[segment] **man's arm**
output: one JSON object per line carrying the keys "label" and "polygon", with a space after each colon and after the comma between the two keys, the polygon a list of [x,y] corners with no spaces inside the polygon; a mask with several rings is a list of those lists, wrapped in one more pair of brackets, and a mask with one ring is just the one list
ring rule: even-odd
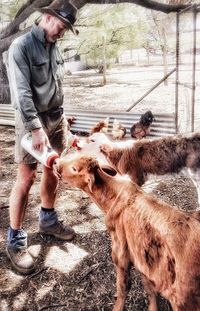
{"label": "man's arm", "polygon": [[37,113],[32,97],[32,91],[30,85],[31,82],[30,67],[27,56],[25,52],[25,48],[20,44],[18,42],[14,42],[11,46],[9,50],[9,74],[10,86],[12,90],[14,97],[15,102],[21,114],[23,123],[25,124],[25,128],[30,131],[34,129],[41,128],[42,126],[40,121],[37,115]]}
{"label": "man's arm", "polygon": [[21,114],[22,120],[27,130],[32,131],[32,140],[33,148],[42,151],[44,147],[48,142],[47,136],[43,129],[40,121],[37,115],[37,111],[34,105],[32,97],[32,91],[30,85],[31,82],[30,67],[27,56],[25,52],[25,48],[17,43],[11,45],[9,52],[9,73],[10,87],[11,87],[15,102]]}

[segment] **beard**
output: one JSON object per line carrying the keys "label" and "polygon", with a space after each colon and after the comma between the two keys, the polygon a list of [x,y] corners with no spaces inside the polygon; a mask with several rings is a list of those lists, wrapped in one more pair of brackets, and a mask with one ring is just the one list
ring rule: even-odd
{"label": "beard", "polygon": [[50,43],[55,43],[57,40],[58,38],[59,37],[55,35],[53,36],[46,35],[46,41]]}

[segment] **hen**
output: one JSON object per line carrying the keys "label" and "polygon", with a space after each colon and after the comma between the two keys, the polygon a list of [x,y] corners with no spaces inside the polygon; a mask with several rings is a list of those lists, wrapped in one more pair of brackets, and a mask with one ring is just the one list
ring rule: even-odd
{"label": "hen", "polygon": [[147,136],[150,132],[152,122],[156,120],[155,119],[153,114],[151,111],[147,111],[142,115],[141,116],[140,120],[131,127],[130,132],[132,137],[138,139],[140,139]]}
{"label": "hen", "polygon": [[113,139],[122,139],[126,134],[126,128],[116,119],[114,119],[113,124],[112,135]]}
{"label": "hen", "polygon": [[72,116],[67,119],[68,125],[68,129],[70,129],[72,124],[74,124],[76,120],[77,119],[73,116]]}
{"label": "hen", "polygon": [[109,118],[107,117],[106,119],[97,123],[90,131],[90,135],[95,134],[93,133],[100,132],[107,133],[108,131],[109,122]]}

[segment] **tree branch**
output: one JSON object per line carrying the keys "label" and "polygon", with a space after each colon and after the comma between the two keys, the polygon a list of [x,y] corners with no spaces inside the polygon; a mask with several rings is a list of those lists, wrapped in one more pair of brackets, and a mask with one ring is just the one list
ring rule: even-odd
{"label": "tree branch", "polygon": [[36,1],[34,0],[28,0],[27,2],[22,5],[18,11],[15,16],[15,20],[19,15],[20,17],[21,12],[22,14],[24,10],[33,3]]}
{"label": "tree branch", "polygon": [[[1,40],[3,46],[1,46],[1,51],[4,51],[6,46],[7,47],[10,45],[7,43],[12,41],[11,38],[15,36],[19,35],[19,28],[20,24],[26,20],[29,16],[39,8],[49,5],[53,0],[28,0],[19,10],[16,15],[14,20],[7,26],[5,28],[0,34],[0,39],[5,39],[6,43]],[[102,1],[96,0],[72,0],[72,3],[77,6],[78,9],[82,7],[87,4],[98,4],[102,5],[105,4],[128,3],[136,4],[149,9],[160,11],[165,13],[176,12],[189,7],[189,4],[183,5],[184,4],[175,5],[159,3],[159,2],[151,0],[100,0]]]}
{"label": "tree branch", "polygon": [[156,1],[150,0],[100,0],[102,1],[96,0],[73,0],[72,2],[79,8],[83,7],[86,4],[107,4],[126,3],[130,3],[134,4],[139,5],[148,9],[150,9],[163,12],[164,13],[177,12],[190,6],[190,4],[179,4],[175,5],[169,4],[164,4]]}
{"label": "tree branch", "polygon": [[2,39],[14,34],[18,32],[20,24],[26,20],[31,14],[35,12],[37,8],[41,8],[42,7],[50,4],[52,0],[28,0],[26,4],[24,4],[24,10],[21,9],[23,8],[20,8],[16,15],[16,18],[2,31],[0,35],[0,39]]}
{"label": "tree branch", "polygon": [[9,47],[12,41],[17,37],[21,35],[22,35],[30,30],[30,27],[27,28],[21,31],[10,36],[3,39],[0,39],[0,54],[7,50],[8,50]]}

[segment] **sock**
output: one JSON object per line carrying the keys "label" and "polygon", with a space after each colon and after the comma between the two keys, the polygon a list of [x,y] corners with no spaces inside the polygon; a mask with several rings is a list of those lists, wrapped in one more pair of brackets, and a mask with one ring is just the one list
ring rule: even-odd
{"label": "sock", "polygon": [[52,226],[54,226],[58,221],[58,217],[56,212],[53,207],[49,209],[41,207],[40,213],[39,216],[39,222],[41,227],[46,228]]}
{"label": "sock", "polygon": [[47,208],[41,207],[41,210],[44,212],[53,212],[54,210],[54,208]]}
{"label": "sock", "polygon": [[19,229],[15,230],[10,227],[8,228],[7,239],[7,244],[8,246],[13,248],[14,249],[22,249],[27,247],[27,234],[23,229]]}

